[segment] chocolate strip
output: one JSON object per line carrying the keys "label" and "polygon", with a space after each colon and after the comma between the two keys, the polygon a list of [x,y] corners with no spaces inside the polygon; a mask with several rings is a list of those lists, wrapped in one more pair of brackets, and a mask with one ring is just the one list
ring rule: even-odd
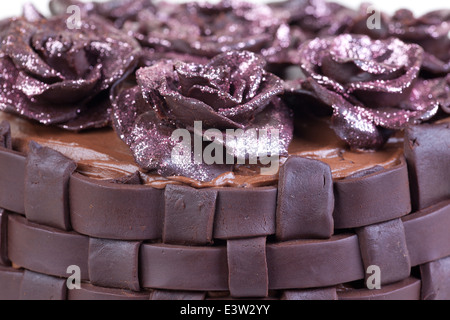
{"label": "chocolate strip", "polygon": [[338,291],[338,299],[341,300],[420,300],[421,280],[411,277],[389,285],[382,286],[381,289],[358,289],[342,291]]}
{"label": "chocolate strip", "polygon": [[227,255],[229,275],[229,288],[231,296],[236,297],[266,297],[268,294],[268,276],[266,256],[266,237],[230,240],[227,241]]}
{"label": "chocolate strip", "polygon": [[0,265],[9,266],[10,262],[8,258],[7,249],[7,226],[8,214],[2,209],[0,209]]}
{"label": "chocolate strip", "polygon": [[121,289],[117,289],[107,288],[96,286],[86,283],[81,283],[81,289],[76,289],[68,290],[68,300],[148,300],[150,292],[134,292]]}
{"label": "chocolate strip", "polygon": [[2,121],[0,124],[0,147],[8,149],[12,149],[12,145],[11,130],[9,122],[5,121]]}
{"label": "chocolate strip", "polygon": [[0,266],[0,300],[18,300],[20,296],[20,289],[23,277],[24,271],[11,268],[5,267]]}
{"label": "chocolate strip", "polygon": [[423,209],[431,205],[450,198],[450,123],[448,123],[429,125],[431,124],[423,124],[419,126],[411,126],[406,131],[404,149],[405,156],[407,160],[410,177],[412,199],[414,211]]}
{"label": "chocolate strip", "polygon": [[320,161],[295,156],[291,156],[280,169],[278,190],[277,221],[277,238],[282,241],[297,239],[302,239],[329,238],[333,233],[333,211],[334,205],[333,182],[330,167],[326,164]]}
{"label": "chocolate strip", "polygon": [[67,296],[67,291],[66,280],[25,270],[20,290],[20,300],[66,300]]}
{"label": "chocolate strip", "polygon": [[165,215],[163,237],[163,242],[171,244],[192,245],[204,245],[212,243],[214,217],[217,194],[217,190],[205,189],[198,190],[187,186],[169,185],[165,187]]}
{"label": "chocolate strip", "polygon": [[299,290],[285,290],[281,296],[281,300],[338,300],[337,292],[335,287],[328,287],[326,288],[319,288]]}
{"label": "chocolate strip", "polygon": [[407,245],[412,266],[416,266],[445,257],[450,255],[450,200],[448,200],[414,213],[402,218],[404,226]]}
{"label": "chocolate strip", "polygon": [[89,243],[89,272],[90,282],[95,285],[112,288],[128,289],[134,291],[140,291],[140,287],[138,273],[138,259],[140,242],[131,242],[90,238]]}
{"label": "chocolate strip", "polygon": [[24,202],[24,188],[25,174],[26,158],[20,153],[8,149],[0,148],[0,207],[16,213],[23,214],[25,213]]}
{"label": "chocolate strip", "polygon": [[275,234],[275,224],[277,188],[271,187],[262,187],[260,188],[251,188],[243,190],[242,188],[220,188],[218,194],[215,217],[214,228],[214,238],[221,239],[230,239],[248,237],[257,237]]}
{"label": "chocolate strip", "polygon": [[450,256],[431,262],[425,264],[420,266],[420,271],[422,282],[422,295],[421,293],[422,300],[450,300]]}
{"label": "chocolate strip", "polygon": [[380,268],[381,278],[381,285],[384,285],[402,280],[410,276],[411,265],[407,248],[404,229],[401,219],[396,219],[390,221],[363,227],[356,230],[358,236],[363,263],[366,271],[370,265],[375,265]]}
{"label": "chocolate strip", "polygon": [[206,296],[206,292],[199,292],[177,291],[159,290],[155,290],[151,293],[150,298],[150,300],[200,300],[204,300]]}
{"label": "chocolate strip", "polygon": [[354,228],[373,224],[398,218],[407,214],[411,211],[411,207],[409,186],[407,166],[404,158],[401,163],[393,168],[380,171],[361,177],[355,178],[351,178],[335,181],[334,185],[335,197],[334,220],[336,229]]}
{"label": "chocolate strip", "polygon": [[333,236],[328,240],[300,240],[267,245],[267,258],[269,274],[269,281],[270,289],[297,289],[332,286],[342,283],[350,282],[364,278],[364,273],[361,256],[359,249],[357,235],[342,234]]}
{"label": "chocolate strip", "polygon": [[162,223],[164,208],[164,190],[160,190],[149,187],[138,185],[116,184],[83,177],[80,173],[74,173],[70,180],[70,209],[72,226],[75,231],[92,237],[121,240],[145,240],[162,238]]}
{"label": "chocolate strip", "polygon": [[29,152],[27,156],[25,175],[24,199],[25,203],[25,214],[28,220],[37,223],[65,230],[70,230],[68,194],[68,185],[70,176],[75,170],[77,166],[75,162],[67,158],[58,152],[46,147],[42,147],[38,144],[32,141],[29,145]]}
{"label": "chocolate strip", "polygon": [[8,254],[11,261],[15,264],[30,270],[44,274],[62,277],[68,277],[67,269],[69,266],[76,265],[81,269],[81,278],[85,280],[89,279],[88,272],[88,254],[89,238],[72,232],[63,231],[53,228],[35,224],[18,215],[8,214]]}
{"label": "chocolate strip", "polygon": [[148,288],[189,291],[221,291],[228,290],[228,278],[227,255],[225,247],[194,247],[163,244],[142,244],[141,249],[140,262],[141,286]]}

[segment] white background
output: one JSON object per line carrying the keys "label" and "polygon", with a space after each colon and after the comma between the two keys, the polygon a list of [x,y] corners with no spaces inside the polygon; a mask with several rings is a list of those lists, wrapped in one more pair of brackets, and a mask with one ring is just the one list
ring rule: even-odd
{"label": "white background", "polygon": [[[449,0],[372,0],[374,1],[366,0],[334,0],[349,7],[358,8],[360,3],[365,2],[369,2],[380,10],[391,13],[400,8],[407,8],[413,11],[417,15],[419,15],[427,12],[433,10],[446,8],[446,9],[450,8]],[[21,9],[23,4],[29,2],[33,3],[40,11],[47,15],[48,13],[48,0],[0,0],[0,19],[21,14]],[[264,0],[248,0],[254,2],[264,2]],[[171,1],[183,1],[181,0],[168,0]],[[217,1],[218,0],[213,0],[210,2]],[[103,0],[96,0],[99,1]]]}

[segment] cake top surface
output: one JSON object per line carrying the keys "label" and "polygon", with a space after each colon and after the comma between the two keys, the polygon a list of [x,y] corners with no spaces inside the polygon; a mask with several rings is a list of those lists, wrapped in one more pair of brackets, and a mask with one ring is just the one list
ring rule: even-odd
{"label": "cake top surface", "polygon": [[[331,1],[293,0],[263,4],[235,1],[171,3],[146,0],[132,1],[83,2],[74,0],[52,0],[49,4],[51,15],[45,16],[32,5],[24,6],[22,15],[0,21],[0,55],[1,73],[0,110],[43,124],[22,137],[23,141],[36,140],[48,144],[77,160],[81,171],[96,176],[96,165],[113,175],[141,170],[150,183],[171,180],[198,186],[223,185],[269,185],[276,181],[277,171],[289,155],[300,155],[321,160],[330,165],[335,178],[341,178],[367,168],[373,161],[387,168],[399,162],[402,131],[410,125],[437,121],[448,116],[450,106],[450,38],[450,11],[443,9],[416,16],[409,9],[401,9],[392,14],[372,10],[364,3],[357,10]],[[314,125],[305,129],[308,122]]]}

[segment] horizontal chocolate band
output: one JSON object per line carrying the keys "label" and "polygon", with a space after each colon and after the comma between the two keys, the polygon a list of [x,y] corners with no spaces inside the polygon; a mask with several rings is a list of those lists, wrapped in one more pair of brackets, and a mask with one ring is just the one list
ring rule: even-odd
{"label": "horizontal chocolate band", "polygon": [[120,184],[91,179],[76,173],[70,178],[70,203],[71,223],[74,230],[82,234],[105,239],[130,240],[160,239],[162,235],[162,222],[164,210],[164,191],[141,185]]}
{"label": "horizontal chocolate band", "polygon": [[332,236],[329,240],[301,240],[271,244],[267,244],[267,261],[269,273],[269,289],[286,289],[305,288],[324,287],[352,281],[359,280],[364,278],[364,269],[359,248],[357,235],[344,235]]}
{"label": "horizontal chocolate band", "polygon": [[410,193],[407,166],[406,162],[403,158],[400,164],[392,168],[370,173],[364,176],[351,178],[335,181],[334,185],[335,195],[334,221],[336,229],[342,229],[359,227],[373,224],[398,218],[410,213],[411,209]]}
{"label": "horizontal chocolate band", "polygon": [[277,188],[273,187],[261,187],[259,188],[219,188],[216,206],[214,229],[214,238],[221,239],[231,239],[263,236],[275,234],[275,230],[277,193]]}
{"label": "horizontal chocolate band", "polygon": [[105,288],[86,283],[82,283],[80,289],[68,290],[67,299],[70,300],[149,300],[150,292],[136,292],[120,289]]}
{"label": "horizontal chocolate band", "polygon": [[227,254],[226,247],[192,247],[161,244],[143,244],[141,247],[140,265],[141,283],[142,287],[151,288],[177,290],[212,291],[224,291],[228,290],[228,277]]}
{"label": "horizontal chocolate band", "polygon": [[450,255],[450,200],[432,206],[404,217],[402,219],[404,225],[406,240],[412,266],[420,265],[424,263],[436,260]]}
{"label": "horizontal chocolate band", "polygon": [[9,214],[8,217],[8,255],[11,261],[20,266],[33,271],[49,275],[64,277],[69,277],[67,270],[69,266],[76,265],[81,269],[81,279],[89,279],[88,272],[88,260],[89,238],[74,232],[66,232],[53,228],[35,224],[18,215]]}
{"label": "horizontal chocolate band", "polygon": [[383,286],[379,289],[358,289],[338,291],[338,299],[341,300],[420,300],[421,292],[421,280],[411,277],[405,279],[395,283],[388,285]]}

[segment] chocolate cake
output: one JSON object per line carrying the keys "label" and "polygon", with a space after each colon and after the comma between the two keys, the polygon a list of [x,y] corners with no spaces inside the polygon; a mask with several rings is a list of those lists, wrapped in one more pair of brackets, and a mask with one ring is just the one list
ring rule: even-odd
{"label": "chocolate cake", "polygon": [[146,0],[120,0],[105,2],[82,2],[74,0],[51,0],[49,18],[27,4],[21,16],[0,21],[0,300],[37,299],[98,300],[102,299],[179,300],[271,299],[276,300],[337,300],[388,299],[411,300],[450,299],[450,38],[450,11],[442,9],[417,17],[405,8],[392,15],[382,12],[377,29],[365,23],[371,16],[364,4],[357,11],[334,2],[299,0],[262,4],[232,1],[176,4]]}

